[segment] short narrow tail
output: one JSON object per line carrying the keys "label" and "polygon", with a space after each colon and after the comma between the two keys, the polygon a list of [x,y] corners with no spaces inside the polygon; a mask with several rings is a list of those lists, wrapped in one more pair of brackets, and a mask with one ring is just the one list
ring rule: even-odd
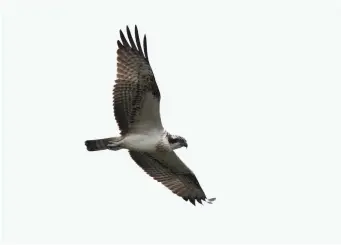
{"label": "short narrow tail", "polygon": [[98,139],[92,140],[86,140],[85,143],[86,146],[88,151],[97,151],[109,149],[108,146],[109,143],[113,141],[115,142],[115,141],[119,140],[119,137],[115,137],[111,138]]}

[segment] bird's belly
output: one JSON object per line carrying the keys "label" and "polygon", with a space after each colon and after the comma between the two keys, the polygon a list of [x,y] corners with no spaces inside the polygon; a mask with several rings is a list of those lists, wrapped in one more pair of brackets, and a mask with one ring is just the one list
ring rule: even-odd
{"label": "bird's belly", "polygon": [[128,135],[125,137],[123,142],[124,148],[126,148],[129,150],[139,151],[146,152],[152,152],[156,151],[156,147],[157,143],[161,140],[160,136],[149,135],[139,134],[131,134],[133,135]]}

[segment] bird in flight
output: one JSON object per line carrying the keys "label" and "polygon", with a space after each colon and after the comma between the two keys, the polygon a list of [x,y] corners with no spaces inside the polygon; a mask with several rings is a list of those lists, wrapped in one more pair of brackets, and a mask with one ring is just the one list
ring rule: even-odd
{"label": "bird in flight", "polygon": [[135,24],[135,42],[128,26],[126,27],[128,41],[120,29],[121,40],[116,41],[118,45],[117,56],[117,78],[114,85],[113,92],[113,99],[114,113],[116,121],[120,130],[120,136],[115,137],[91,140],[84,141],[88,151],[113,150],[127,149],[132,159],[149,175],[156,180],[161,183],[178,196],[182,197],[186,201],[190,201],[194,206],[196,201],[202,204],[202,200],[208,203],[214,202],[215,198],[207,198],[195,175],[183,162],[173,150],[188,146],[186,139],[180,136],[171,134],[164,129],[162,123],[160,113],[160,103],[161,95],[148,59],[147,44],[146,34],[144,35],[142,48],[137,27]]}

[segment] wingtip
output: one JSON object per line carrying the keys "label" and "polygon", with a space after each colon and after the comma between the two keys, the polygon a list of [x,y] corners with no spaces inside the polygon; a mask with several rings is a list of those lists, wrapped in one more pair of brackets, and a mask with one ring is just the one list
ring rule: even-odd
{"label": "wingtip", "polygon": [[196,206],[196,202],[201,203],[199,204],[204,205],[202,201],[205,201],[206,203],[213,204],[213,202],[217,199],[215,198],[198,199],[190,199],[183,197],[183,198],[185,201],[189,201],[192,205]]}
{"label": "wingtip", "polygon": [[127,24],[126,29],[127,33],[130,32],[129,24],[128,26]]}
{"label": "wingtip", "polygon": [[190,202],[195,206],[196,206],[195,199],[189,199]]}
{"label": "wingtip", "polygon": [[135,28],[134,32],[135,30],[135,37],[136,39],[139,35],[139,31],[137,26],[136,24],[134,30]]}

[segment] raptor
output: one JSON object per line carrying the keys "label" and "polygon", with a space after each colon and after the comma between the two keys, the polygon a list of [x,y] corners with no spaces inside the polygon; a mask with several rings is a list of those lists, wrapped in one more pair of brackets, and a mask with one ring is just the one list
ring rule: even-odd
{"label": "raptor", "polygon": [[177,155],[174,151],[179,148],[188,146],[185,138],[180,136],[171,134],[165,130],[162,124],[160,113],[160,105],[161,95],[149,62],[146,35],[144,35],[142,46],[141,44],[137,27],[135,24],[135,41],[128,26],[126,29],[128,41],[120,29],[120,37],[122,39],[117,41],[118,48],[117,53],[117,78],[114,85],[113,92],[113,99],[114,113],[116,121],[120,130],[120,136],[100,139],[86,140],[85,143],[88,151],[113,150],[127,149],[132,159],[149,175],[156,180],[161,183],[174,193],[179,196],[195,205],[196,201],[201,204],[203,200],[208,203],[212,203],[216,198],[207,198],[195,175],[184,163]]}

